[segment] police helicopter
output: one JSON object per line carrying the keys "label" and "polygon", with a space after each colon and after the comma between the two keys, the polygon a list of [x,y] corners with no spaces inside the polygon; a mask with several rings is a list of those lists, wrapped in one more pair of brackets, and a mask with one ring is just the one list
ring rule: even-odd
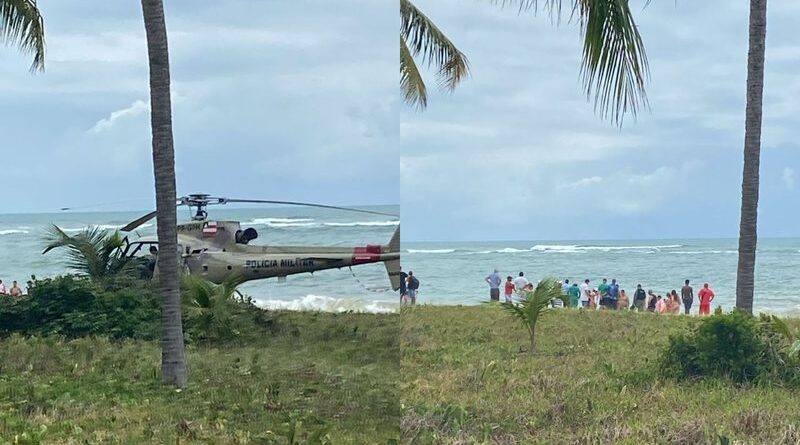
{"label": "police helicopter", "polygon": [[[178,246],[184,271],[218,284],[235,274],[242,282],[275,277],[282,281],[289,275],[382,262],[385,266],[393,289],[398,290],[400,286],[400,243],[399,224],[388,244],[349,247],[281,246],[255,245],[249,244],[258,237],[258,232],[252,227],[242,228],[239,221],[220,221],[208,219],[207,206],[234,203],[253,203],[313,207],[395,217],[399,215],[367,210],[292,201],[238,199],[215,197],[205,194],[194,194],[177,198],[176,206],[189,206],[192,212],[191,222],[177,225]],[[158,241],[156,236],[141,237],[132,241],[126,236],[124,240],[123,255],[130,257],[150,254],[152,259],[150,268],[156,273]],[[120,229],[123,232],[131,232],[156,216],[155,210],[135,220]]]}

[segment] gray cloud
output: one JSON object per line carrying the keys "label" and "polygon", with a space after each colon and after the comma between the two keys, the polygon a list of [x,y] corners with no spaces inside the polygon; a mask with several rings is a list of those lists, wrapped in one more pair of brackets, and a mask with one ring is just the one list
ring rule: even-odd
{"label": "gray cloud", "polygon": [[[333,5],[307,1],[290,2],[233,0],[222,4],[218,2],[167,2],[166,9],[172,72],[174,125],[179,194],[199,191],[240,196],[306,200],[345,204],[397,203],[399,199],[398,115],[401,105],[397,94],[396,53],[396,4],[359,0]],[[28,60],[11,49],[0,50],[0,110],[4,117],[0,125],[6,147],[3,164],[8,173],[0,176],[0,187],[11,191],[20,180],[38,186],[4,198],[4,211],[48,211],[65,205],[76,206],[115,201],[117,197],[152,199],[152,167],[149,128],[149,103],[145,36],[138,2],[69,1],[42,3],[47,28],[48,56],[46,73],[37,75],[27,73]]]}
{"label": "gray cloud", "polygon": [[[748,12],[746,2],[654,2],[636,14],[650,59],[649,110],[625,122],[622,130],[597,118],[578,81],[581,43],[576,25],[553,26],[547,18],[501,9],[487,1],[468,2],[419,0],[417,4],[469,56],[473,74],[453,95],[435,93],[425,113],[401,110],[401,204],[406,222],[405,240],[467,239],[569,239],[737,236],[743,141]],[[797,48],[792,17],[800,13],[800,5],[772,4],[768,31],[762,160],[761,235],[798,234],[790,221],[800,216],[800,209],[785,204],[795,198],[785,185],[784,169],[800,165],[800,147],[794,134],[800,112]]]}

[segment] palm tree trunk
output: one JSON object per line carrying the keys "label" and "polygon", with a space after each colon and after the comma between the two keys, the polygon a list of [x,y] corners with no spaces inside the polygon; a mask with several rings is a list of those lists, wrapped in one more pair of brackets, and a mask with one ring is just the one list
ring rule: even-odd
{"label": "palm tree trunk", "polygon": [[766,26],[766,0],[750,0],[750,6],[746,117],[743,177],[737,276],[736,305],[738,309],[752,314],[757,236],[757,212],[759,192],[759,178],[762,113]]}
{"label": "palm tree trunk", "polygon": [[157,230],[159,245],[159,280],[163,298],[162,325],[162,383],[182,388],[186,386],[187,377],[182,326],[178,267],[176,197],[176,188],[171,110],[169,61],[166,28],[162,0],[142,0],[142,6],[147,38],[150,73],[151,111],[151,122],[157,217]]}

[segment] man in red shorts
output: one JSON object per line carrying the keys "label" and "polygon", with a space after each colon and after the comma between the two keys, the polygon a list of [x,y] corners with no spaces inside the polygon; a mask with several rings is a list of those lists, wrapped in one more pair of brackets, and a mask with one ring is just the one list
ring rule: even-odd
{"label": "man in red shorts", "polygon": [[715,296],[715,294],[713,290],[709,288],[709,284],[705,282],[703,287],[698,294],[700,302],[699,315],[710,315],[710,306]]}

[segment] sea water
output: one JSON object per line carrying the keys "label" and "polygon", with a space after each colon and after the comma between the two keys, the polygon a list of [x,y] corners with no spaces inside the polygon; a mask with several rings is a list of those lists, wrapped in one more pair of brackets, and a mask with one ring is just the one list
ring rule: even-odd
{"label": "sea water", "polygon": [[[397,292],[390,290],[390,283],[383,263],[379,263],[288,276],[284,283],[275,278],[247,282],[239,288],[243,293],[253,297],[261,307],[302,310],[390,312],[397,309]],[[234,209],[219,207],[209,207],[209,219],[241,221],[242,228],[253,227],[259,232],[258,238],[250,243],[255,245],[360,246],[367,244],[387,244],[400,221],[392,217],[311,208],[288,208]],[[48,229],[54,224],[69,234],[76,234],[88,227],[95,226],[109,230],[116,230],[148,211],[92,213],[6,214],[0,216],[0,279],[10,288],[12,280],[17,280],[22,289],[32,273],[39,279],[60,275],[70,272],[64,250],[57,249],[43,255]],[[128,235],[132,241],[141,236],[155,235],[154,219]],[[364,209],[399,215],[399,206],[371,206]],[[191,219],[187,210],[179,209],[179,221],[186,222]]]}
{"label": "sea water", "polygon": [[[484,280],[496,267],[504,278],[509,275],[516,277],[521,270],[529,280],[535,281],[545,277],[581,282],[588,277],[591,287],[596,288],[602,278],[616,278],[631,298],[637,283],[661,296],[675,288],[679,293],[685,279],[690,280],[696,294],[706,281],[717,294],[712,307],[720,305],[727,310],[735,306],[735,296],[738,240],[734,239],[671,240],[551,241],[402,243],[403,270],[413,271],[421,283],[417,302],[437,304],[476,304],[489,299],[489,287]],[[777,313],[800,313],[800,240],[796,239],[758,239],[754,310]],[[694,312],[698,304],[695,298]]]}

